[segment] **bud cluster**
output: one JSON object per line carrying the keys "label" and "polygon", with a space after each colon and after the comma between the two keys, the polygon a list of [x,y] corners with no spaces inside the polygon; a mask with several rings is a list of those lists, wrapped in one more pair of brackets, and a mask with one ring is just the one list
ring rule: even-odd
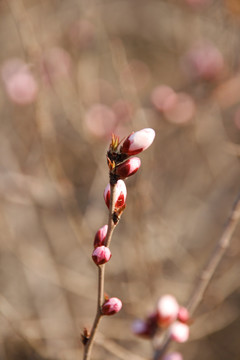
{"label": "bud cluster", "polygon": [[[129,158],[133,155],[137,154],[146,149],[151,145],[155,137],[155,133],[153,129],[144,129],[129,135],[125,140],[120,148],[119,138],[112,134],[112,140],[107,155],[110,178],[110,182],[106,187],[104,191],[104,199],[107,206],[113,212],[111,215],[115,227],[125,207],[127,192],[126,186],[123,180],[137,172],[141,164],[141,160],[136,157]],[[97,231],[94,240],[92,258],[96,265],[100,266],[108,262],[111,257],[111,252],[109,248],[108,231],[109,233],[109,225],[105,225]],[[122,306],[122,303],[120,299],[114,297],[112,298],[106,298],[101,310],[102,315],[112,315],[120,311]],[[111,204],[111,189],[114,187],[115,194],[114,199],[114,204]]]}
{"label": "bud cluster", "polygon": [[158,301],[155,311],[148,316],[145,320],[136,320],[133,324],[132,329],[135,334],[150,339],[158,332],[164,331],[168,331],[170,338],[175,341],[181,343],[187,341],[189,336],[189,328],[188,324],[190,319],[188,310],[184,307],[180,306],[175,298],[171,295],[163,295]]}

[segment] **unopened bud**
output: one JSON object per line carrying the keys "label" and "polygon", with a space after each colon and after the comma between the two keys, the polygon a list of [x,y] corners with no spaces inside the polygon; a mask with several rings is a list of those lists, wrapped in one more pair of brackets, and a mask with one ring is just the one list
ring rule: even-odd
{"label": "unopened bud", "polygon": [[189,310],[188,312],[187,308],[183,307],[179,307],[178,316],[177,315],[177,320],[183,323],[188,323],[190,317],[189,314]]}
{"label": "unopened bud", "polygon": [[122,148],[121,146],[120,152],[126,154],[129,156],[135,155],[147,149],[152,143],[155,137],[155,132],[154,130],[150,128],[146,128],[136,132],[129,135],[123,143]]}
{"label": "unopened bud", "polygon": [[175,298],[171,295],[164,295],[159,299],[157,307],[158,315],[158,319],[159,325],[165,327],[169,326],[172,322],[176,320],[178,314],[179,308],[179,306]]}
{"label": "unopened bud", "polygon": [[108,225],[105,225],[99,229],[96,234],[94,240],[94,248],[99,247],[103,245],[104,245],[104,243],[107,233],[108,229]]}
{"label": "unopened bud", "polygon": [[92,258],[96,265],[100,265],[104,264],[110,260],[111,256],[111,252],[109,248],[104,246],[100,246],[95,248],[92,254]]}
{"label": "unopened bud", "polygon": [[122,307],[122,303],[121,300],[115,297],[109,299],[103,304],[102,309],[102,314],[105,315],[113,315],[120,311]]}
{"label": "unopened bud", "polygon": [[139,168],[141,164],[141,160],[137,157],[133,157],[125,161],[116,167],[116,174],[119,178],[124,179],[136,173]]}
{"label": "unopened bud", "polygon": [[[127,192],[126,186],[123,180],[118,180],[115,186],[116,186],[116,195],[115,208],[120,208],[124,205],[126,200]],[[109,209],[110,203],[110,184],[108,184],[104,191],[104,199],[107,206]]]}
{"label": "unopened bud", "polygon": [[170,333],[171,339],[177,342],[182,343],[187,341],[189,337],[189,329],[188,325],[184,324],[180,322],[177,321],[173,323],[170,328]]}
{"label": "unopened bud", "polygon": [[132,325],[132,330],[135,335],[141,336],[147,338],[152,338],[155,333],[158,326],[157,321],[157,313],[155,312],[148,316],[146,320],[141,320],[139,319],[135,321],[134,322]]}

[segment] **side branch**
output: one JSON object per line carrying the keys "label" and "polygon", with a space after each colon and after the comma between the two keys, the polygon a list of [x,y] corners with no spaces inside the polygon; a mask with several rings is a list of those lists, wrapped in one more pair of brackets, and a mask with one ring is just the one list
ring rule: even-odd
{"label": "side branch", "polygon": [[210,257],[202,272],[198,283],[191,296],[190,297],[187,307],[190,313],[193,314],[202,300],[205,292],[218,266],[226,251],[230,244],[231,239],[239,220],[240,216],[240,193],[235,201],[230,215],[227,221],[222,235],[218,242],[214,251]]}
{"label": "side branch", "polygon": [[[238,223],[240,216],[240,193],[236,199],[229,217],[225,225],[222,235],[218,241],[216,247],[202,271],[199,280],[190,297],[188,303],[186,307],[191,315],[195,312],[202,300],[205,292],[216,270],[226,251],[230,244],[231,239],[234,232]],[[164,354],[171,342],[171,338],[168,333],[161,345],[156,348],[154,353],[153,360],[160,360]]]}

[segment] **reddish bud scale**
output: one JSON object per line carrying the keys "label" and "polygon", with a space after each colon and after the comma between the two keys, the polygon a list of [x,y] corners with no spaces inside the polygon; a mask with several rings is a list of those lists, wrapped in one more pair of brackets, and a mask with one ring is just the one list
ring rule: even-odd
{"label": "reddish bud scale", "polygon": [[120,299],[114,297],[109,299],[103,304],[102,309],[102,314],[105,315],[113,315],[120,311],[122,307],[122,303]]}
{"label": "reddish bud scale", "polygon": [[109,248],[104,246],[100,246],[95,248],[92,254],[92,258],[96,265],[100,265],[104,264],[109,261],[112,255],[111,256],[111,252]]}
{"label": "reddish bud scale", "polygon": [[124,179],[136,173],[139,168],[141,165],[141,160],[137,157],[133,157],[120,164],[116,169],[116,175],[120,177],[122,179]]}
{"label": "reddish bud scale", "polygon": [[99,247],[103,245],[104,245],[104,243],[107,233],[108,229],[108,225],[105,225],[99,229],[96,234],[94,240],[94,248]]}

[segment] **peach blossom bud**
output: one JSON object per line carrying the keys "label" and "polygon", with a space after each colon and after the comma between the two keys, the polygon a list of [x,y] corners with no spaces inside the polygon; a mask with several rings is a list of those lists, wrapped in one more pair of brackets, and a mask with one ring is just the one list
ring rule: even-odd
{"label": "peach blossom bud", "polygon": [[108,229],[108,225],[104,225],[104,226],[100,228],[97,232],[95,236],[94,243],[94,248],[104,245],[104,243],[107,233]]}
{"label": "peach blossom bud", "polygon": [[124,142],[120,150],[121,152],[130,156],[137,154],[144,150],[146,150],[152,143],[155,137],[155,131],[150,128],[146,128],[141,130],[134,133],[130,134]]}
{"label": "peach blossom bud", "polygon": [[160,326],[165,326],[163,327],[169,326],[172,322],[176,320],[178,314],[179,308],[179,306],[175,298],[171,295],[163,295],[159,300],[157,305],[158,317],[158,321]]}
{"label": "peach blossom bud", "polygon": [[139,168],[141,164],[141,160],[137,157],[133,157],[120,164],[116,169],[116,175],[120,176],[119,177],[119,178],[124,179],[136,173]]}
{"label": "peach blossom bud", "polygon": [[146,320],[141,320],[139,319],[135,321],[132,325],[132,330],[135,335],[142,336],[146,338],[151,338],[155,333],[158,325],[157,322],[157,313],[155,312],[148,316]]}
{"label": "peach blossom bud", "polygon": [[149,329],[147,324],[146,321],[139,319],[138,319],[134,321],[132,325],[132,331],[135,335],[142,336],[149,336]]}
{"label": "peach blossom bud", "polygon": [[189,320],[189,310],[188,312],[187,308],[183,307],[180,307],[178,313],[177,319],[181,322],[183,323],[187,323]]}
{"label": "peach blossom bud", "polygon": [[171,353],[170,353],[164,356],[163,359],[164,360],[183,360],[183,359],[182,355],[178,352],[173,352]]}
{"label": "peach blossom bud", "polygon": [[103,304],[102,309],[102,314],[105,315],[113,315],[120,311],[122,307],[122,303],[121,300],[115,297],[109,299]]}
{"label": "peach blossom bud", "polygon": [[111,256],[111,252],[109,248],[104,246],[100,246],[95,248],[92,254],[92,258],[96,265],[100,265],[104,264],[110,260]]}
{"label": "peach blossom bud", "polygon": [[173,323],[170,328],[170,335],[172,339],[173,340],[177,342],[182,343],[187,341],[189,337],[189,329],[188,325],[184,324],[180,322],[177,321]]}
{"label": "peach blossom bud", "polygon": [[[125,184],[123,180],[118,180],[116,184],[116,197],[115,208],[119,208],[123,206],[125,203],[127,194],[127,190]],[[110,184],[108,184],[104,191],[104,199],[107,206],[109,209],[110,203]]]}

